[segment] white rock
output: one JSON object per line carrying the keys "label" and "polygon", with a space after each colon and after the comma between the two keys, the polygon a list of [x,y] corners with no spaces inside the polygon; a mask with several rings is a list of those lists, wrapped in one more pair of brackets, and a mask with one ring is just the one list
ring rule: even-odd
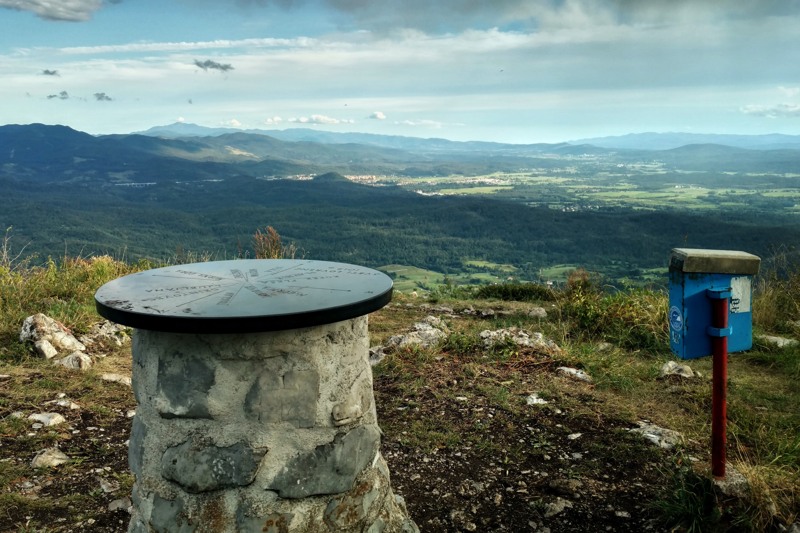
{"label": "white rock", "polygon": [[26,419],[38,422],[47,427],[58,425],[66,422],[66,420],[61,414],[57,413],[47,412],[49,413],[43,413],[31,414]]}
{"label": "white rock", "polygon": [[56,350],[71,351],[85,351],[86,347],[76,339],[64,325],[43,314],[40,313],[26,318],[21,329],[20,336],[20,342],[35,342],[41,340],[47,340]]}
{"label": "white rock", "polygon": [[0,381],[4,381],[9,380],[11,379],[11,375],[5,374],[0,374]]}
{"label": "white rock", "polygon": [[549,403],[545,400],[539,397],[537,394],[533,393],[526,398],[526,404],[529,405],[545,405]]}
{"label": "white rock", "polygon": [[111,501],[108,506],[108,510],[113,512],[114,511],[122,509],[130,513],[132,509],[132,503],[129,497],[124,497],[122,498]]}
{"label": "white rock", "polygon": [[582,370],[574,368],[568,367],[558,367],[557,372],[571,378],[589,383],[592,383],[592,378],[586,373]]}
{"label": "white rock", "polygon": [[54,346],[46,339],[42,339],[34,343],[34,347],[36,351],[42,358],[47,359],[51,359],[56,356],[58,352]]}
{"label": "white rock", "polygon": [[694,377],[695,375],[691,368],[685,364],[680,364],[672,360],[667,362],[661,367],[660,376],[663,377],[674,375],[689,379]]}
{"label": "white rock", "polygon": [[764,335],[759,338],[769,344],[772,344],[780,348],[796,345],[798,342],[797,340],[776,336]]}
{"label": "white rock", "polygon": [[76,410],[81,409],[79,405],[69,400],[65,399],[60,399],[56,400],[51,400],[43,403],[46,405],[55,405],[67,408],[71,410]]}
{"label": "white rock", "polygon": [[670,449],[683,441],[683,435],[673,430],[663,428],[640,420],[638,423],[640,427],[629,430],[632,432],[641,434],[644,438],[661,448]]}
{"label": "white rock", "polygon": [[105,381],[114,382],[129,386],[131,386],[131,378],[129,377],[114,373],[105,373],[101,375],[101,379]]}
{"label": "white rock", "polygon": [[529,333],[524,330],[513,327],[509,328],[496,330],[485,330],[480,333],[480,336],[486,349],[490,349],[495,345],[510,341],[519,346],[529,347],[538,350],[553,354],[557,354],[561,353],[560,347],[553,341],[545,338],[543,334],[539,332]]}
{"label": "white rock", "polygon": [[576,440],[582,436],[582,433],[578,432],[579,433],[574,433],[567,436],[568,440]]}
{"label": "white rock", "polygon": [[86,354],[80,351],[76,351],[63,358],[54,361],[54,364],[62,366],[66,368],[80,370],[88,370],[93,364],[91,358]]}
{"label": "white rock", "polygon": [[396,335],[391,337],[387,342],[387,347],[397,347],[401,348],[406,347],[417,346],[423,348],[428,348],[436,344],[446,337],[447,326],[439,317],[430,316],[422,321],[414,324],[412,331],[404,335]]}
{"label": "white rock", "polygon": [[56,447],[48,448],[39,452],[30,463],[33,468],[37,468],[54,467],[69,462],[70,458]]}

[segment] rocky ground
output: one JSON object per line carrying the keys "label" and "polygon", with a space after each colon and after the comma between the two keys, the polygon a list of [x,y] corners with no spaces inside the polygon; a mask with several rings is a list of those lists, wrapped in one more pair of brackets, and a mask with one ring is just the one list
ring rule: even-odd
{"label": "rocky ground", "polygon": [[[404,497],[411,515],[422,531],[445,532],[468,531],[669,531],[657,502],[662,501],[679,463],[676,452],[658,447],[633,431],[637,423],[614,412],[595,391],[592,384],[558,372],[557,359],[523,346],[504,364],[469,363],[442,352],[437,355],[414,348],[398,349],[376,368],[374,387],[379,419],[384,432],[382,449],[391,470],[394,492]],[[111,348],[109,357],[99,358],[92,369],[79,370],[35,364],[15,368],[0,379],[0,416],[4,424],[0,441],[3,512],[0,516],[0,532],[43,531],[119,532],[127,528],[132,480],[127,467],[127,441],[135,402],[128,384],[108,378],[129,372],[129,347]],[[43,449],[57,447],[66,457],[66,463],[35,469],[30,464]],[[28,418],[32,413],[59,413],[65,421],[52,427]],[[424,358],[425,375],[408,374],[414,361],[392,362],[392,358]],[[681,450],[690,462],[692,442]],[[547,400],[533,394],[547,389]],[[431,311],[415,309],[413,314],[423,316]]]}

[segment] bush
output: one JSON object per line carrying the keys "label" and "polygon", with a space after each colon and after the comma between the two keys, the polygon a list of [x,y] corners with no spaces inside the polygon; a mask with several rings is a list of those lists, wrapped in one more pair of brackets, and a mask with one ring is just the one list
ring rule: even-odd
{"label": "bush", "polygon": [[536,283],[506,283],[502,284],[481,286],[475,294],[475,298],[488,299],[495,299],[507,301],[521,301],[525,302],[534,301],[552,301],[556,299],[556,292],[548,286]]}

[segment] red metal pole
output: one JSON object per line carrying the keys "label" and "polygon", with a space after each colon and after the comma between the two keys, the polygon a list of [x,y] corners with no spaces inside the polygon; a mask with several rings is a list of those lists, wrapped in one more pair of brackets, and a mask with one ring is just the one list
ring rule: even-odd
{"label": "red metal pole", "polygon": [[[726,435],[727,409],[726,404],[727,380],[728,344],[727,336],[720,336],[711,338],[713,353],[712,412],[712,475],[716,478],[720,479],[725,477],[726,461]],[[723,329],[728,328],[729,298],[721,298],[712,300],[713,323],[711,327]]]}

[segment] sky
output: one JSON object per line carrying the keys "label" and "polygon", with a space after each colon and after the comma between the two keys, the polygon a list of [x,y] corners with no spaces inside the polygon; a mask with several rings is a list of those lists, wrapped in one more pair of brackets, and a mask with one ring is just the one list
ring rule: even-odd
{"label": "sky", "polygon": [[265,130],[304,127],[321,130],[520,143],[551,142],[641,132],[677,132],[749,134],[800,134],[800,0],[0,0],[0,124],[61,124],[93,134],[127,133],[181,121],[206,126]]}

